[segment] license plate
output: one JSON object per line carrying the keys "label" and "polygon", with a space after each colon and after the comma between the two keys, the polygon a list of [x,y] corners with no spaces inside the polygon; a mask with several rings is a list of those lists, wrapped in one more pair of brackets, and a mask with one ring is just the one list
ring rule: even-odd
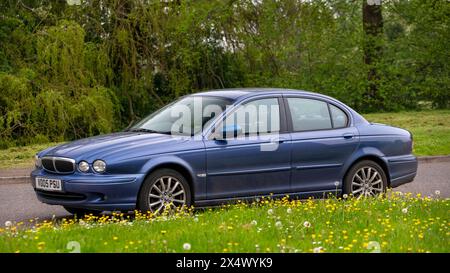
{"label": "license plate", "polygon": [[48,191],[62,191],[62,181],[59,179],[54,179],[39,177],[37,177],[36,180],[36,189],[38,189]]}

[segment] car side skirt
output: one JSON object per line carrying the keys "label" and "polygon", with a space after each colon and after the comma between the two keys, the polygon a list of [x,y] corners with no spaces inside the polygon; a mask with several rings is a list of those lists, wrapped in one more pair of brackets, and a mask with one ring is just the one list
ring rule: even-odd
{"label": "car side skirt", "polygon": [[335,189],[331,190],[318,191],[302,192],[298,192],[278,194],[266,195],[249,196],[239,197],[226,198],[216,199],[200,200],[196,200],[194,206],[202,208],[205,207],[216,206],[222,204],[235,203],[239,201],[248,202],[254,201],[259,198],[263,198],[280,199],[287,196],[291,199],[305,199],[310,197],[317,198],[325,198],[331,196],[339,196],[343,190],[340,189]]}

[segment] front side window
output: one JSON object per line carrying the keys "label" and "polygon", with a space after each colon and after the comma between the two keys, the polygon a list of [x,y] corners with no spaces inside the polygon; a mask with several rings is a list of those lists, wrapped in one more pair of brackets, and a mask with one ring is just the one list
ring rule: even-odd
{"label": "front side window", "polygon": [[246,136],[252,136],[273,133],[278,133],[280,130],[280,107],[277,98],[268,98],[266,99],[260,99],[245,103],[237,107],[232,113],[228,115],[219,127],[217,132],[227,138],[245,135]]}
{"label": "front side window", "polygon": [[295,131],[322,130],[327,129],[332,129],[332,124],[329,112],[327,103],[319,100],[302,98],[287,98],[287,100],[291,116],[292,123],[294,132]]}

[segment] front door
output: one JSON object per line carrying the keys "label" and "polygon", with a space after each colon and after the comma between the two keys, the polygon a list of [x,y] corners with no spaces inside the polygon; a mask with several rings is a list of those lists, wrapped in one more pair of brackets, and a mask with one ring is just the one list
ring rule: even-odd
{"label": "front door", "polygon": [[205,141],[207,165],[207,199],[216,199],[232,197],[255,196],[280,193],[289,191],[290,175],[290,134],[284,131],[285,121],[284,109],[281,104],[282,100],[280,96],[273,96],[254,99],[243,103],[232,112],[217,127],[216,132]]}

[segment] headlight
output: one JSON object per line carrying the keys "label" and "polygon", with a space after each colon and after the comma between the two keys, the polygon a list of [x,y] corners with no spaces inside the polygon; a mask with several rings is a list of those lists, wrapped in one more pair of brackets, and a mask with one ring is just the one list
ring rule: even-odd
{"label": "headlight", "polygon": [[89,164],[85,161],[81,161],[80,163],[79,161],[78,168],[81,172],[88,172],[90,167],[89,168]]}
{"label": "headlight", "polygon": [[41,168],[42,166],[41,158],[38,157],[38,155],[35,155],[35,164],[36,168]]}
{"label": "headlight", "polygon": [[102,160],[95,160],[93,163],[93,168],[96,172],[101,173],[103,173],[106,169],[106,163]]}

